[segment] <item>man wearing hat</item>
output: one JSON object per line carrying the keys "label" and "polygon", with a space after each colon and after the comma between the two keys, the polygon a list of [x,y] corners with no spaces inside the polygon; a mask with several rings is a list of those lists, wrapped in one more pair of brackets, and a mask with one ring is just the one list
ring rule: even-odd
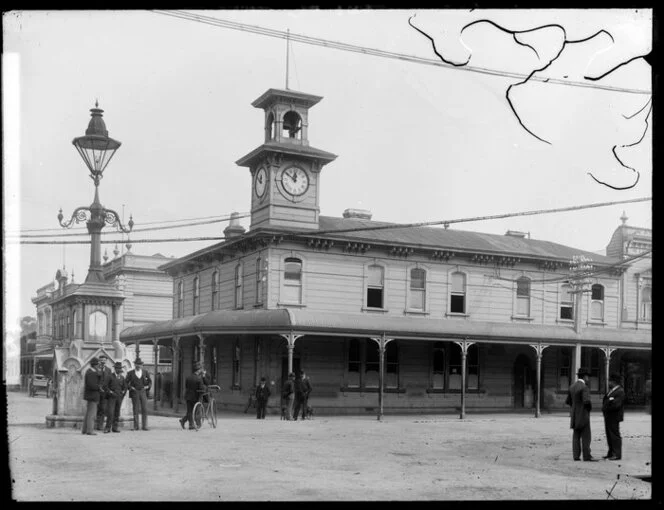
{"label": "man wearing hat", "polygon": [[604,417],[605,429],[608,446],[608,453],[604,458],[611,460],[620,460],[622,456],[622,441],[620,433],[620,424],[623,420],[623,408],[625,396],[624,389],[620,386],[621,378],[619,374],[614,373],[609,376],[609,390],[603,398],[602,410]]}
{"label": "man wearing hat", "polygon": [[109,385],[109,390],[107,398],[107,409],[108,411],[104,433],[108,433],[112,431],[118,433],[120,432],[118,425],[119,418],[121,411],[121,405],[127,390],[127,386],[125,378],[123,374],[123,364],[119,361],[114,364],[115,372],[111,375]]}
{"label": "man wearing hat", "polygon": [[99,369],[99,361],[97,357],[93,357],[90,361],[90,367],[86,372],[84,378],[84,393],[83,397],[87,402],[87,407],[86,412],[82,426],[82,434],[87,435],[98,435],[94,431],[95,419],[96,419],[98,403],[100,399],[100,385],[101,375]]}
{"label": "man wearing hat", "polygon": [[590,372],[584,368],[580,368],[577,373],[578,378],[576,382],[569,387],[566,404],[571,406],[570,417],[570,426],[573,430],[573,457],[575,461],[581,460],[581,453],[584,461],[598,461],[591,456],[591,450],[590,446],[591,440],[590,413],[592,408],[589,388]]}
{"label": "man wearing hat", "polygon": [[298,377],[295,380],[295,396],[293,417],[296,422],[301,408],[302,410],[302,420],[306,419],[306,415],[308,403],[308,398],[312,388],[304,370],[301,370]]}
{"label": "man wearing hat", "polygon": [[132,430],[139,430],[139,410],[141,415],[142,430],[148,431],[147,420],[147,391],[151,388],[152,382],[149,373],[143,369],[143,361],[138,357],[134,362],[135,368],[129,372],[126,379],[130,397],[132,400],[134,426]]}
{"label": "man wearing hat", "polygon": [[186,415],[179,420],[182,429],[185,429],[185,423],[189,422],[189,430],[195,430],[194,420],[192,415],[194,406],[198,401],[201,394],[206,391],[206,387],[203,381],[202,374],[202,366],[200,362],[196,361],[193,365],[193,373],[188,376],[185,381],[185,398],[187,410],[186,411]]}
{"label": "man wearing hat", "polygon": [[95,430],[102,430],[104,426],[104,419],[108,417],[109,413],[109,403],[108,401],[110,380],[113,372],[108,368],[106,364],[108,357],[103,351],[98,355],[100,374],[101,374],[100,387],[100,398],[97,411],[95,426]]}

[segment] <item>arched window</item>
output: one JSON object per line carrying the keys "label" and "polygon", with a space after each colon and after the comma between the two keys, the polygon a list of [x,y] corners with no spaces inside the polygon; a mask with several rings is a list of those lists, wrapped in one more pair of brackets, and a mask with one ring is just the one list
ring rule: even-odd
{"label": "arched window", "polygon": [[426,302],[426,273],[425,269],[415,268],[410,270],[410,288],[408,309],[424,311]]}
{"label": "arched window", "polygon": [[516,314],[520,316],[530,316],[530,279],[525,277],[521,277],[517,280],[516,297]]}
{"label": "arched window", "polygon": [[72,327],[73,327],[72,332],[72,336],[75,340],[80,333],[77,330],[77,318],[78,320],[77,312],[78,311],[74,310],[72,316]]}
{"label": "arched window", "polygon": [[372,265],[368,267],[368,277],[366,295],[366,307],[371,308],[384,308],[384,271],[383,267],[376,265]]}
{"label": "arched window", "polygon": [[193,280],[193,315],[197,315],[200,311],[200,281],[197,275]]}
{"label": "arched window", "polygon": [[640,320],[648,322],[652,321],[652,289],[650,285],[642,287],[641,292],[640,315]]}
{"label": "arched window", "polygon": [[89,315],[89,337],[104,337],[107,332],[107,315],[100,311],[95,311]]}
{"label": "arched window", "polygon": [[243,308],[243,279],[242,264],[239,262],[235,268],[234,285],[234,305],[236,309]]}
{"label": "arched window", "polygon": [[302,121],[300,115],[296,112],[291,110],[286,113],[283,118],[282,131],[282,136],[287,138],[301,140],[301,135]]}
{"label": "arched window", "polygon": [[211,310],[215,310],[217,308],[218,290],[218,271],[214,271],[211,278]]}
{"label": "arched window", "polygon": [[466,275],[460,272],[456,272],[451,274],[450,299],[450,313],[460,313],[462,314],[466,313]]}
{"label": "arched window", "polygon": [[563,284],[561,287],[560,298],[560,319],[567,319],[572,320],[574,317],[573,310],[574,300],[574,296],[572,293],[572,289],[571,285],[567,284]]}
{"label": "arched window", "polygon": [[302,301],[302,261],[298,258],[289,257],[285,259],[284,264],[283,292],[282,301],[286,303],[295,303],[300,304]]}
{"label": "arched window", "polygon": [[601,284],[592,285],[591,292],[591,302],[590,319],[597,321],[602,321],[604,317],[603,315],[604,307],[604,288]]}
{"label": "arched window", "polygon": [[177,295],[177,317],[184,317],[184,290],[183,281],[178,282]]}

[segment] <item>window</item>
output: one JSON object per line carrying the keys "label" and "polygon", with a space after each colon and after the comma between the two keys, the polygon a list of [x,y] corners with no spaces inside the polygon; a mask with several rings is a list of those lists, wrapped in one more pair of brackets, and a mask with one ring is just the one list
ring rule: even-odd
{"label": "window", "polygon": [[364,388],[379,388],[379,348],[377,342],[373,340],[366,340],[365,343]]}
{"label": "window", "polygon": [[214,271],[212,275],[211,282],[211,310],[215,310],[217,308],[218,290],[218,271]]}
{"label": "window", "polygon": [[181,280],[178,284],[177,295],[177,317],[183,317],[184,315],[184,290],[183,283]]}
{"label": "window", "polygon": [[40,312],[38,315],[38,331],[39,335],[42,335],[44,331],[44,318],[43,313]]}
{"label": "window", "polygon": [[450,313],[465,313],[466,307],[466,276],[464,273],[456,272],[451,274],[450,310]]}
{"label": "window", "polygon": [[644,286],[641,290],[640,317],[639,315],[641,321],[652,322],[652,290],[651,286]]}
{"label": "window", "polygon": [[[458,344],[454,343],[450,345],[450,355],[448,371],[448,388],[451,390],[461,390],[462,378],[462,355],[461,348]],[[477,344],[473,344],[468,347],[466,358],[466,390],[479,390],[479,352]]]}
{"label": "window", "polygon": [[200,313],[199,307],[200,307],[199,303],[200,293],[199,295],[200,287],[200,281],[198,276],[196,276],[193,281],[193,315]]}
{"label": "window", "polygon": [[169,346],[159,345],[158,348],[158,364],[172,364],[172,351]]}
{"label": "window", "polygon": [[361,357],[360,355],[360,340],[355,338],[349,340],[348,348],[347,387],[360,387],[360,382]]}
{"label": "window", "polygon": [[66,338],[71,339],[72,335],[71,322],[71,314],[69,313],[67,313],[66,322],[67,320],[66,329]]}
{"label": "window", "polygon": [[597,284],[591,286],[591,302],[590,319],[596,321],[602,321],[604,317],[603,315],[604,305],[604,286]]}
{"label": "window", "polygon": [[587,368],[590,372],[589,390],[593,392],[597,392],[600,391],[602,380],[603,382],[602,372],[600,362],[600,352],[598,348],[588,348],[582,347],[581,352],[581,366]]}
{"label": "window", "polygon": [[426,271],[422,269],[417,268],[410,270],[410,288],[408,308],[412,310],[419,310],[424,311],[426,302],[426,291],[425,287],[426,283]]}
{"label": "window", "polygon": [[565,319],[572,320],[574,317],[573,310],[574,296],[572,293],[572,287],[568,284],[563,284],[561,287],[560,310],[560,319]]}
{"label": "window", "polygon": [[[378,389],[379,385],[380,356],[378,343],[371,339],[361,339],[353,338],[348,340],[348,349],[346,383],[347,388]],[[397,341],[393,340],[387,343],[384,357],[384,388],[398,389],[399,362]]]}
{"label": "window", "polygon": [[369,308],[383,308],[384,281],[383,280],[384,270],[381,266],[375,265],[368,266],[368,281],[366,297],[366,306]]}
{"label": "window", "polygon": [[432,366],[432,387],[435,389],[445,389],[445,347],[443,342],[437,342],[433,345]]}
{"label": "window", "polygon": [[523,316],[530,317],[530,280],[525,277],[521,277],[517,280],[516,299],[516,315]]}
{"label": "window", "polygon": [[385,357],[385,362],[384,385],[385,388],[398,388],[399,363],[398,358],[398,345],[396,340],[393,340],[386,344]]}
{"label": "window", "polygon": [[240,263],[235,267],[234,286],[234,305],[236,309],[242,308],[243,304],[242,302],[243,298],[243,283],[242,264]]}
{"label": "window", "polygon": [[297,258],[286,258],[284,262],[284,268],[283,291],[282,300],[286,303],[295,303],[300,304],[302,301],[302,261]]}
{"label": "window", "polygon": [[233,344],[232,363],[232,383],[233,387],[238,388],[240,385],[240,368],[241,356],[240,339],[236,338]]}
{"label": "window", "polygon": [[80,333],[77,329],[77,318],[78,320],[77,312],[78,311],[74,310],[72,316],[72,322],[73,326],[72,333],[73,338],[76,338]]}
{"label": "window", "polygon": [[266,138],[269,142],[269,140],[274,140],[275,136],[275,131],[274,114],[270,111],[266,124]]}
{"label": "window", "polygon": [[263,277],[262,262],[262,258],[258,257],[256,261],[256,301],[255,301],[257,305],[263,303]]}
{"label": "window", "polygon": [[566,390],[570,387],[571,365],[571,354],[570,349],[566,348],[562,348],[559,352],[558,363],[558,377],[557,390]]}

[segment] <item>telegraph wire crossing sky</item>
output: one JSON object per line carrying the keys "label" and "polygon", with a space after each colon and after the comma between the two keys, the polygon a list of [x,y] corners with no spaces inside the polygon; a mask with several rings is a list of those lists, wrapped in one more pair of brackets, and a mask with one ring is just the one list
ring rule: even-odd
{"label": "telegraph wire crossing sky", "polygon": [[[34,245],[7,243],[19,233],[58,234],[57,214],[91,204],[94,190],[86,168],[70,142],[84,132],[97,98],[110,136],[122,142],[98,188],[103,206],[133,216],[136,230],[129,239],[170,239],[149,226],[212,220],[176,234],[202,240],[198,242],[133,243],[132,253],[180,257],[214,243],[204,239],[223,236],[224,221],[212,221],[250,210],[250,173],[233,162],[263,141],[262,113],[250,104],[268,88],[285,88],[286,46],[283,33],[289,35],[289,88],[325,98],[310,112],[309,135],[312,146],[339,155],[321,174],[320,214],[339,217],[346,208],[368,208],[379,222],[412,223],[487,216],[643,198],[652,195],[650,67],[644,58],[652,47],[652,11],[643,9],[525,10],[479,10],[374,10],[332,11],[272,10],[179,11],[177,15],[146,11],[12,11],[3,15],[4,32],[5,231],[7,270],[14,308],[6,316],[7,327],[19,316],[35,314],[30,299],[63,265],[82,282],[89,262],[89,245]],[[498,234],[511,230],[530,232],[532,237],[595,252],[604,250],[624,211],[631,226],[652,227],[650,200],[576,211],[481,221],[449,227]],[[410,24],[434,39],[436,51],[447,60],[495,74],[448,66],[438,58],[431,41]],[[240,25],[258,27],[269,36],[236,28]],[[620,191],[598,183],[590,175],[616,188],[634,186]],[[54,240],[74,240],[63,230]],[[103,239],[119,239],[105,229]]]}

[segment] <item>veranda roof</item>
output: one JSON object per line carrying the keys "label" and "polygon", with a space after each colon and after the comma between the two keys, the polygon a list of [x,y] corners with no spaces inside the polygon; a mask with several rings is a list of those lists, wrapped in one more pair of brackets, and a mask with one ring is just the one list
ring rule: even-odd
{"label": "veranda roof", "polygon": [[585,346],[610,346],[616,348],[651,349],[652,333],[647,330],[606,329],[600,326],[583,327],[577,335],[571,325],[546,325],[482,322],[467,320],[461,317],[448,318],[414,317],[393,317],[371,313],[355,314],[344,314],[283,308],[272,310],[217,310],[193,316],[127,328],[120,333],[120,340],[126,343],[179,336],[202,335],[285,334],[359,337],[383,337],[398,339],[414,339],[438,341],[465,340],[481,342],[572,345],[579,343]]}

